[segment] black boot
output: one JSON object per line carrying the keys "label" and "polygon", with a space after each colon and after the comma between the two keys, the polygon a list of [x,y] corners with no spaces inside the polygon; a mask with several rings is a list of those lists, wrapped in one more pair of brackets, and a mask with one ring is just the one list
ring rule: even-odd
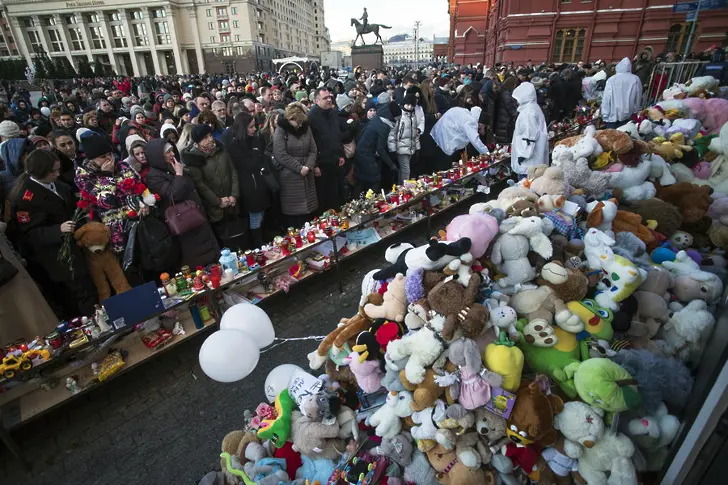
{"label": "black boot", "polygon": [[254,249],[258,249],[262,247],[264,243],[263,238],[263,231],[261,227],[257,229],[251,229],[251,236],[252,244]]}

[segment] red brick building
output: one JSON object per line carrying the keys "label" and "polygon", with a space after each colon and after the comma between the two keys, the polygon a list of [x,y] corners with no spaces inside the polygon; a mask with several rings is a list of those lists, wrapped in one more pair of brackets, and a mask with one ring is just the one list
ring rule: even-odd
{"label": "red brick building", "polygon": [[[686,19],[686,14],[673,14],[672,7],[678,0],[448,0],[450,17],[449,59],[458,64],[482,63],[489,67],[498,62],[520,63],[530,60],[537,64],[541,62],[567,62],[603,60],[608,62],[617,61],[625,56],[632,57],[644,47],[651,45],[656,53],[671,51],[685,52],[692,23]],[[728,7],[719,10],[702,11],[699,16],[691,51],[699,52],[713,45],[725,45],[728,39]]]}

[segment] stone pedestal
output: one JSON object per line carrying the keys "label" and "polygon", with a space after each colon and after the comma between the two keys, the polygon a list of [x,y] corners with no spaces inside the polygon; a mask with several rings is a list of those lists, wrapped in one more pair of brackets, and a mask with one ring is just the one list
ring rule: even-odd
{"label": "stone pedestal", "polygon": [[352,67],[360,66],[365,70],[377,69],[384,66],[383,57],[383,50],[382,45],[376,44],[375,45],[355,46],[351,48],[351,63]]}

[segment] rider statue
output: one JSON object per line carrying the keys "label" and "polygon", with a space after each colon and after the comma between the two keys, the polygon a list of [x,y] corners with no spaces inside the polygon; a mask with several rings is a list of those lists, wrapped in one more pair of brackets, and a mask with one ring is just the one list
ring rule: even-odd
{"label": "rider statue", "polygon": [[363,10],[363,14],[361,18],[358,20],[362,20],[363,24],[362,25],[365,29],[368,25],[368,15],[367,10],[365,7]]}
{"label": "rider statue", "polygon": [[[366,7],[363,10],[363,15],[359,18],[351,18],[351,25],[356,27],[357,36],[352,43],[352,46],[356,46],[357,40],[361,39],[362,45],[366,45],[363,36],[364,35],[372,33],[376,36],[375,45],[377,42],[384,43],[379,32],[380,29],[390,29],[392,27],[381,24],[369,24],[368,19],[368,13]],[[360,19],[363,23],[359,23]]]}

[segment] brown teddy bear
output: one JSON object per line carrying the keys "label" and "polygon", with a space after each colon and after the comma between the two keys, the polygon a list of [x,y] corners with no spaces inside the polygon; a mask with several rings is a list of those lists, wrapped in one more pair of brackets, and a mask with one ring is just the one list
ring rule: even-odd
{"label": "brown teddy bear", "polygon": [[438,482],[443,485],[481,485],[486,483],[486,477],[483,469],[479,467],[475,468],[470,468],[462,463],[458,458],[457,447],[449,450],[439,443],[426,453],[431,466],[435,469]]}
{"label": "brown teddy bear", "polygon": [[539,196],[547,195],[565,195],[571,190],[565,179],[564,173],[561,167],[552,166],[546,169],[543,175],[531,182],[530,189]]}
{"label": "brown teddy bear", "polygon": [[712,201],[710,195],[714,189],[706,185],[695,185],[688,182],[680,182],[672,185],[663,187],[655,183],[656,192],[656,197],[664,201],[674,205],[679,209],[684,223],[691,223],[696,222],[705,216],[709,208]]}
{"label": "brown teddy bear", "polygon": [[631,137],[627,133],[614,129],[604,129],[596,132],[595,138],[605,152],[611,152],[619,157],[621,162],[621,155],[627,154],[629,152],[634,148],[634,143]]}
{"label": "brown teddy bear", "polygon": [[535,216],[539,215],[539,207],[540,201],[538,205],[532,201],[524,199],[521,199],[517,201],[506,210],[506,216],[509,217],[516,217],[514,216],[527,217]]}
{"label": "brown teddy bear", "polygon": [[612,222],[612,228],[615,233],[624,232],[631,232],[647,245],[649,246],[653,244],[655,240],[653,233],[643,224],[642,217],[638,214],[626,211],[618,210],[615,218]]}
{"label": "brown teddy bear", "polygon": [[370,318],[374,319],[381,318],[397,322],[403,322],[407,311],[407,305],[405,289],[405,284],[406,278],[402,273],[398,273],[393,280],[389,283],[386,291],[383,296],[383,300],[381,304],[367,303],[364,307],[364,311]]}
{"label": "brown teddy bear", "polygon": [[430,310],[438,313],[445,318],[441,332],[443,338],[448,341],[454,338],[456,329],[461,329],[463,334],[467,338],[475,338],[481,333],[489,316],[488,308],[474,301],[480,284],[480,278],[471,277],[467,287],[463,287],[456,279],[447,279],[436,285],[428,294],[427,299]]}
{"label": "brown teddy bear", "polygon": [[445,388],[439,386],[435,380],[436,376],[434,371],[430,368],[425,370],[425,376],[422,382],[418,384],[413,384],[407,380],[405,370],[400,371],[400,380],[405,389],[413,393],[413,401],[410,405],[413,411],[421,411],[434,405],[436,400],[445,393]]}
{"label": "brown teddy bear", "polygon": [[653,198],[641,201],[634,201],[624,205],[620,205],[620,209],[640,215],[644,222],[654,220],[657,224],[656,231],[668,238],[674,234],[679,229],[682,224],[682,216],[677,207],[658,198]]}
{"label": "brown teddy bear", "polygon": [[109,281],[117,294],[132,290],[114,254],[108,246],[111,233],[109,228],[104,224],[92,221],[85,224],[74,232],[74,236],[79,247],[85,248],[87,262],[92,279],[97,289],[100,302],[110,297],[111,293]]}

